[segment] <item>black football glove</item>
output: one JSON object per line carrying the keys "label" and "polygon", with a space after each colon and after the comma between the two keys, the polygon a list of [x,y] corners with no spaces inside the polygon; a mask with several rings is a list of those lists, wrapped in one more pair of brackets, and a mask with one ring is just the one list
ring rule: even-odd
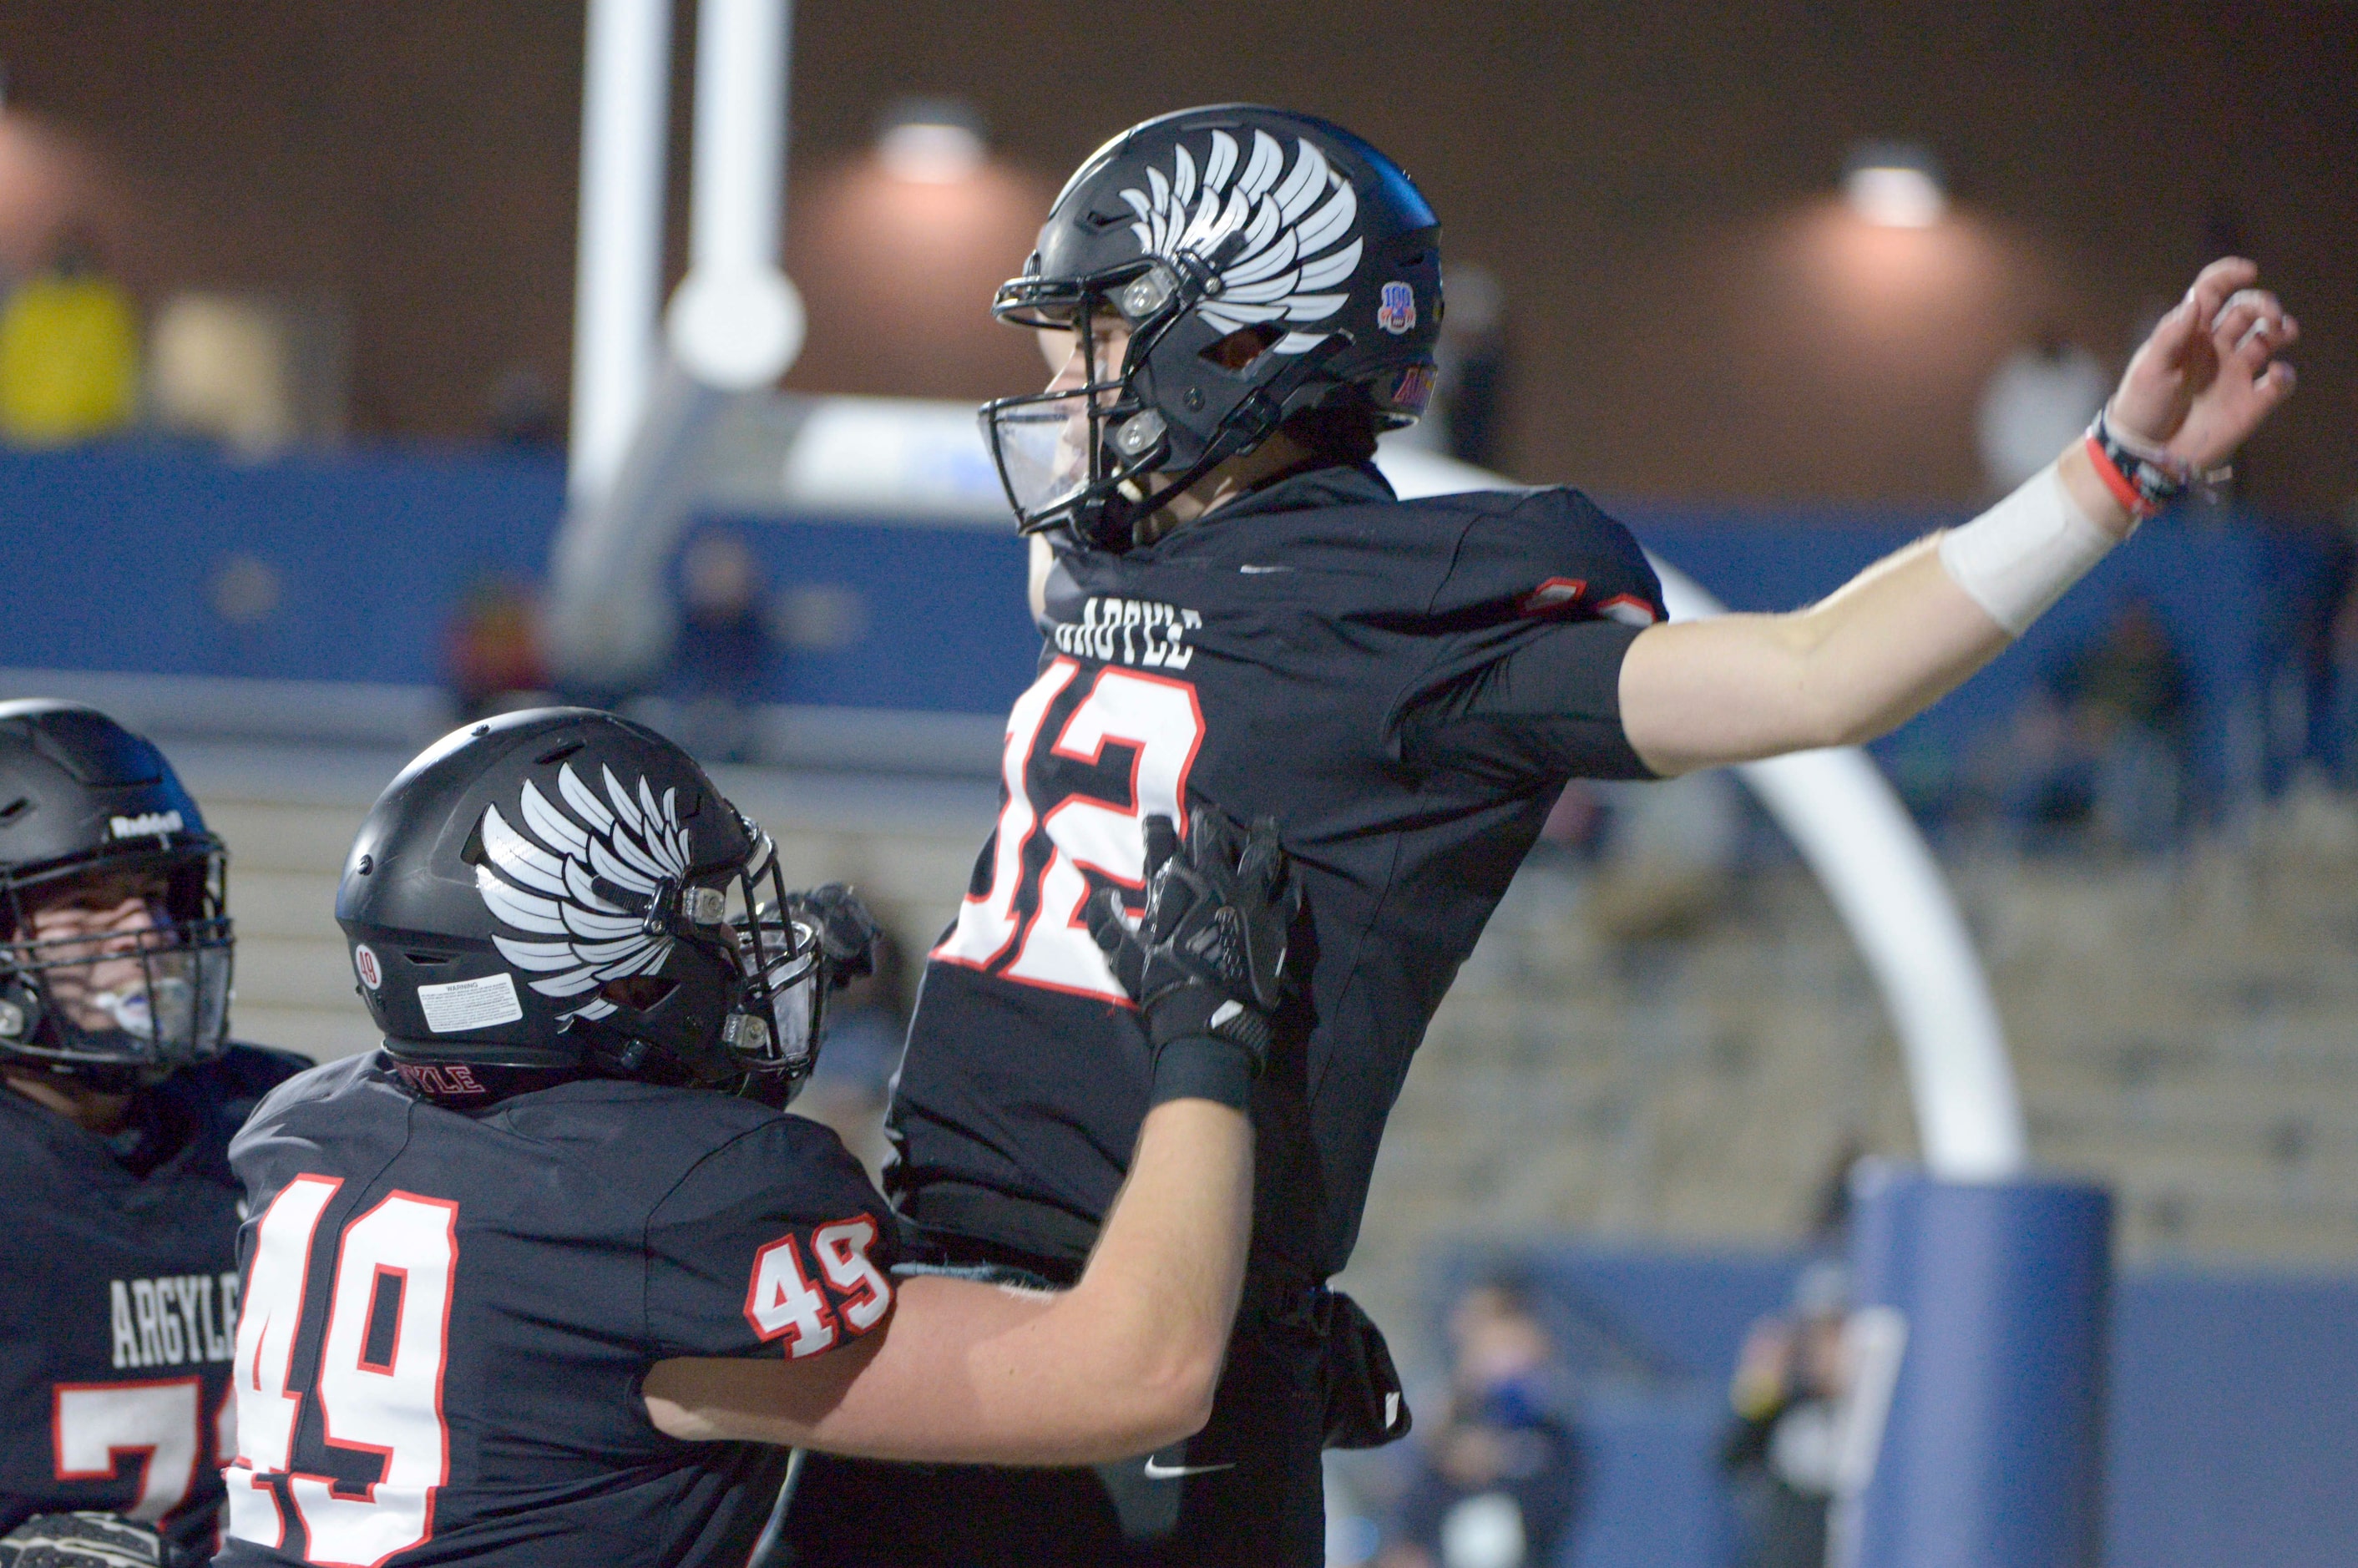
{"label": "black football glove", "polygon": [[109,1512],[80,1511],[37,1515],[0,1538],[0,1568],[177,1568],[191,1561],[148,1526]]}
{"label": "black football glove", "polygon": [[873,972],[875,949],[882,934],[879,925],[853,890],[843,883],[831,883],[785,895],[786,914],[817,933],[829,990],[839,989],[854,979]]}
{"label": "black football glove", "polygon": [[1154,1058],[1153,1103],[1195,1095],[1242,1108],[1270,1053],[1272,1015],[1280,1004],[1287,937],[1301,903],[1272,821],[1263,817],[1246,829],[1216,807],[1199,805],[1191,812],[1192,832],[1183,847],[1170,818],[1152,815],[1145,819],[1146,903],[1135,928],[1125,919],[1119,893],[1104,889],[1087,904],[1088,927],[1123,987],[1138,1001]]}

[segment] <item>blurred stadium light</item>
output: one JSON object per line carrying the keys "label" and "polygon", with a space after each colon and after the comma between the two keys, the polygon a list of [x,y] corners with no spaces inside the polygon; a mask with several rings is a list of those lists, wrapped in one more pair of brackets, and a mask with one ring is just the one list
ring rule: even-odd
{"label": "blurred stadium light", "polygon": [[898,178],[929,185],[950,183],[969,176],[983,165],[986,150],[979,118],[971,108],[957,99],[907,98],[897,101],[888,111],[877,141],[877,156],[886,172]]}
{"label": "blurred stadium light", "polygon": [[1847,160],[1843,182],[1846,197],[1858,215],[1869,223],[1886,227],[1927,228],[1938,222],[1946,211],[1947,200],[1937,163],[1924,148],[1916,145],[1884,141],[1862,145]]}

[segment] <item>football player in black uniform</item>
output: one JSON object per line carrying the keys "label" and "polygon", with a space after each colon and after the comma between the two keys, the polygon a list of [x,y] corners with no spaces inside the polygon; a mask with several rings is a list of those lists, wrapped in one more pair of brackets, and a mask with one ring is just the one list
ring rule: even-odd
{"label": "football player in black uniform", "polygon": [[1045,392],[986,405],[983,427],[1033,557],[1033,607],[1045,637],[1037,681],[1013,706],[1003,752],[1003,809],[958,917],[930,957],[892,1113],[898,1162],[888,1181],[922,1257],[1073,1275],[1120,1180],[1149,1084],[1139,1023],[1084,928],[1091,894],[1139,884],[1141,819],[1197,792],[1276,821],[1304,882],[1307,983],[1256,1094],[1258,1227],[1244,1309],[1210,1425],[1184,1448],[1098,1475],[811,1463],[788,1523],[806,1563],[1320,1562],[1322,1443],[1383,1440],[1405,1429],[1364,1320],[1323,1284],[1349,1257],[1381,1128],[1431,1015],[1569,777],[1645,778],[1882,734],[1995,655],[2141,515],[2228,455],[2290,387],[2291,322],[2243,261],[2215,263],[2153,334],[2089,439],[1974,524],[1907,548],[1809,610],[1667,625],[1657,580],[1630,535],[1579,492],[1561,487],[1398,502],[1370,461],[1378,431],[1413,420],[1430,394],[1442,300],[1437,219],[1401,168],[1347,131],[1309,116],[1232,104],[1149,120],[1093,153],[1057,196],[1032,260],[996,298],[1001,319],[1038,330],[1056,374]]}
{"label": "football player in black uniform", "polygon": [[903,1458],[1068,1464],[1153,1446],[1202,1423],[1237,1303],[1249,1223],[1250,1141],[1242,1111],[1266,1047],[1293,906],[1271,827],[1246,833],[1199,806],[1181,852],[1174,829],[1158,833],[1145,914],[1134,926],[1101,905],[1099,931],[1142,1005],[1154,1065],[1130,1179],[1087,1271],[1067,1294],[938,1275],[898,1279],[891,1214],[832,1130],[779,1109],[812,1064],[827,985],[864,965],[874,927],[843,889],[788,895],[770,845],[676,745],[610,714],[545,708],[481,723],[430,748],[387,787],[352,846],[337,902],[357,978],[386,1047],[302,1076],[265,1100],[231,1152],[249,1195],[225,1564],[743,1564],[760,1538],[796,1444]]}
{"label": "football player in black uniform", "polygon": [[0,702],[0,1562],[156,1561],[170,1545],[200,1561],[213,1549],[236,1296],[237,1189],[226,1159],[228,1141],[261,1095],[309,1063],[225,1041],[233,948],[222,847],[157,749],[93,709],[62,701]]}

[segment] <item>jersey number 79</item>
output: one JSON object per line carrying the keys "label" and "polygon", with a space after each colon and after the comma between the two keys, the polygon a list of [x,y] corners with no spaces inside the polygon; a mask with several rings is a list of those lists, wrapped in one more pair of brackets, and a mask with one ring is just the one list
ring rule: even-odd
{"label": "jersey number 79", "polygon": [[[1081,918],[1092,873],[1126,889],[1142,889],[1144,877],[1143,816],[1159,814],[1182,823],[1187,779],[1206,731],[1195,689],[1188,682],[1108,665],[1085,683],[1077,662],[1059,656],[1016,703],[1011,712],[1002,760],[1005,803],[997,825],[989,888],[964,900],[956,925],[932,956],[1041,988],[1130,1004]],[[1059,761],[1095,766],[1111,743],[1133,752],[1127,800],[1057,789],[1052,783]],[[1045,855],[1033,851],[1034,838],[1045,838]],[[1061,724],[1049,722],[1061,708]]]}

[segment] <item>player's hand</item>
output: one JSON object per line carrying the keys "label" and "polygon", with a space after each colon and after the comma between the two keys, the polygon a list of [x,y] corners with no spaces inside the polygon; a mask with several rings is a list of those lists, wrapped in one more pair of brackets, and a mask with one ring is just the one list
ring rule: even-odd
{"label": "player's hand", "polygon": [[2126,443],[2159,450],[2182,475],[2196,476],[2223,464],[2296,385],[2295,369],[2277,357],[2299,340],[2299,327],[2271,292],[2255,287],[2259,268],[2247,259],[2229,257],[2210,264],[2135,354],[2107,408],[2107,423]]}
{"label": "player's hand", "polygon": [[882,936],[880,927],[854,891],[843,883],[830,883],[786,895],[786,914],[817,934],[829,989],[836,989],[873,972],[875,949]]}
{"label": "player's hand", "polygon": [[79,1511],[37,1515],[0,1538],[0,1568],[177,1568],[189,1560],[150,1527],[109,1512]]}
{"label": "player's hand", "polygon": [[1177,1039],[1208,1036],[1243,1048],[1256,1074],[1265,1064],[1271,1036],[1271,1019],[1281,1000],[1287,936],[1301,903],[1272,820],[1262,817],[1247,829],[1212,806],[1199,806],[1191,812],[1192,832],[1183,846],[1169,817],[1146,817],[1146,903],[1135,928],[1125,918],[1118,893],[1105,889],[1087,905],[1088,926],[1124,987],[1141,1006],[1150,1041],[1157,1052]]}

